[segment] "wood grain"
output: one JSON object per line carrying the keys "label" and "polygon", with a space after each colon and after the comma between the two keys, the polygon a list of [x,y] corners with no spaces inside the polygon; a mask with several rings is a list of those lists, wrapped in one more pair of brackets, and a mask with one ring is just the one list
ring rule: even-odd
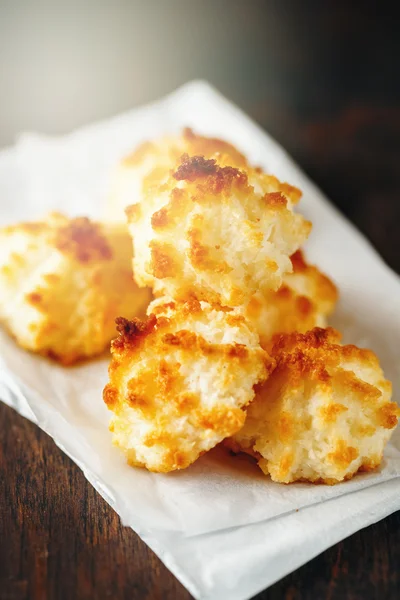
{"label": "wood grain", "polygon": [[187,600],[190,596],[142,541],[128,528],[122,527],[119,518],[85,479],[82,473],[55,445],[45,433],[4,405],[0,405],[0,533],[0,600],[51,600],[109,598],[178,599]]}

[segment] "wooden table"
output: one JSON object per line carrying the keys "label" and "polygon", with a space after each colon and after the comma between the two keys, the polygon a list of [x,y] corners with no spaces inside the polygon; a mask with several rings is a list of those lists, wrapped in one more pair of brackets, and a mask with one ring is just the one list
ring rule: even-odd
{"label": "wooden table", "polygon": [[[383,21],[367,1],[360,12],[344,3],[329,12],[323,8],[299,9],[300,3],[291,2],[292,12],[291,29],[301,28],[306,21],[312,24],[313,35],[303,36],[302,42],[289,57],[268,56],[268,65],[283,73],[280,91],[287,89],[287,98],[269,93],[267,87],[261,86],[241,105],[281,142],[328,195],[371,240],[392,268],[400,272],[400,113],[398,106],[400,89],[395,68],[399,47],[390,14]],[[4,405],[0,405],[0,600],[122,600],[187,600],[190,596],[132,530],[122,527],[118,517],[86,481],[79,469],[61,453],[48,436]],[[397,600],[400,596],[400,517],[398,513],[338,544],[258,596],[258,600],[359,600]],[[253,20],[259,20],[263,9],[257,1]],[[226,93],[233,91],[215,80]],[[274,15],[278,23],[287,17]]]}

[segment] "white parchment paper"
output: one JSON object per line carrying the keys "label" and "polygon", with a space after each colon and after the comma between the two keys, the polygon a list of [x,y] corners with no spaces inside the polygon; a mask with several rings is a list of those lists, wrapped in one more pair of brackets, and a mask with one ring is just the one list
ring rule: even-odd
{"label": "white parchment paper", "polygon": [[[107,380],[107,358],[66,369],[20,350],[4,333],[0,332],[0,398],[49,433],[60,447],[78,464],[88,479],[127,524],[141,536],[197,599],[247,599],[344,537],[400,508],[400,434],[395,433],[379,472],[360,475],[350,481],[333,487],[298,484],[287,486],[272,483],[248,460],[231,458],[217,448],[185,471],[164,475],[128,467],[118,450],[111,447],[107,411],[100,394]],[[70,214],[101,216],[113,166],[123,155],[144,139],[190,126],[197,132],[221,137],[236,144],[254,162],[304,190],[301,210],[315,223],[307,249],[307,257],[327,271],[341,289],[341,301],[332,323],[345,333],[345,340],[374,349],[380,357],[386,374],[394,382],[395,395],[400,386],[399,348],[400,338],[400,279],[389,269],[359,232],[340,215],[283,151],[267,134],[206,83],[194,81],[157,103],[58,138],[24,133],[14,147],[0,152],[0,223],[43,216],[46,211],[57,209]]]}

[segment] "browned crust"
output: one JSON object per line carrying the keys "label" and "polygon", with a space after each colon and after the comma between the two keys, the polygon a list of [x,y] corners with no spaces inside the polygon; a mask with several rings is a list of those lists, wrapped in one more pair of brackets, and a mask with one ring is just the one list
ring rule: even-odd
{"label": "browned crust", "polygon": [[212,256],[212,249],[201,242],[202,234],[201,229],[193,227],[187,232],[187,238],[189,242],[189,247],[187,254],[190,261],[193,266],[201,271],[211,271],[215,273],[228,273],[232,270],[226,262],[227,261],[215,260]]}
{"label": "browned crust", "polygon": [[297,250],[290,258],[293,268],[293,272],[298,273],[300,273],[306,271],[308,267],[308,265],[305,260],[303,252],[301,250]]}
{"label": "browned crust", "polygon": [[151,254],[150,271],[156,279],[162,279],[176,276],[178,272],[178,266],[174,258],[174,248],[169,244],[158,242],[154,240],[149,243]]}
{"label": "browned crust", "polygon": [[279,208],[286,207],[287,205],[287,198],[279,191],[277,192],[271,192],[264,195],[263,199],[267,206],[271,208],[275,208],[273,207]]}
{"label": "browned crust", "polygon": [[203,156],[190,156],[187,154],[183,154],[181,158],[181,163],[177,169],[173,174],[174,178],[179,181],[183,180],[190,181],[194,181],[203,177],[206,177],[217,174],[220,168],[214,159],[207,159]]}
{"label": "browned crust", "polygon": [[326,423],[334,423],[337,419],[337,418],[341,413],[345,412],[349,409],[341,403],[335,403],[331,403],[326,405],[327,406],[322,406],[319,410],[322,420]]}
{"label": "browned crust", "polygon": [[127,349],[132,348],[137,345],[140,340],[145,338],[153,331],[157,324],[157,317],[153,314],[143,321],[137,318],[130,320],[123,317],[118,317],[115,319],[118,336],[111,344],[112,352],[116,352],[119,353]]}
{"label": "browned crust", "polygon": [[246,415],[245,411],[238,408],[233,408],[229,410],[225,409],[214,408],[207,411],[203,410],[194,413],[197,425],[204,429],[218,432],[221,436],[226,436],[230,435],[230,431],[238,431],[244,424]]}
{"label": "browned crust", "polygon": [[381,426],[387,429],[392,429],[397,426],[398,419],[400,416],[400,409],[396,402],[391,402],[386,404],[385,404],[378,409],[379,419]]}
{"label": "browned crust", "polygon": [[[187,175],[189,173],[190,181],[197,180],[203,176],[214,175],[211,163],[207,164],[207,160],[216,159],[221,168],[234,169],[250,173],[265,180],[268,184],[277,187],[283,198],[288,197],[293,204],[297,203],[302,195],[299,189],[285,182],[281,182],[274,176],[264,173],[261,168],[253,168],[248,162],[245,156],[233,145],[221,139],[203,136],[195,133],[190,127],[183,128],[182,135],[161,138],[142,143],[132,152],[123,159],[122,165],[128,168],[134,168],[142,163],[149,157],[153,159],[155,166],[157,162],[157,157],[171,166],[182,156],[200,157],[204,160],[199,163],[196,168],[182,168],[179,173],[185,176],[181,177],[189,182]],[[223,185],[220,176],[218,187]],[[167,172],[163,166],[163,172]],[[226,177],[229,171],[225,171]]]}
{"label": "browned crust", "polygon": [[84,263],[101,260],[112,260],[112,251],[103,233],[100,225],[91,221],[86,217],[78,217],[70,221],[65,225],[59,228],[55,234],[55,247],[62,252],[70,256],[79,262]]}
{"label": "browned crust", "polygon": [[286,182],[280,182],[280,188],[283,193],[284,194],[291,199],[291,200],[293,204],[297,204],[300,200],[302,196],[302,191],[296,187]]}
{"label": "browned crust", "polygon": [[108,407],[110,409],[112,409],[117,405],[118,401],[118,390],[110,384],[107,384],[104,389],[103,392],[103,399],[105,403]]}
{"label": "browned crust", "polygon": [[347,469],[354,460],[358,458],[359,454],[358,450],[354,447],[348,446],[344,440],[338,440],[335,450],[327,455],[327,460],[331,462],[339,469],[343,470]]}
{"label": "browned crust", "polygon": [[[362,404],[372,409],[375,413],[380,426],[392,430],[397,424],[400,413],[400,409],[395,402],[385,401],[382,391],[378,386],[359,379],[352,370],[352,363],[358,364],[362,367],[381,371],[378,360],[372,351],[351,345],[342,346],[337,343],[340,339],[340,334],[332,328],[316,328],[304,334],[294,333],[274,336],[274,344],[270,355],[277,362],[273,377],[281,375],[285,380],[286,385],[296,386],[296,382],[302,381],[305,377],[320,385],[332,385],[333,381],[352,391],[359,399]],[[324,407],[322,416],[326,422],[334,422],[340,413],[347,409],[343,405],[335,403]],[[382,389],[387,388],[391,384],[384,381],[382,373]],[[272,382],[271,378],[267,386]]]}
{"label": "browned crust", "polygon": [[202,136],[195,133],[190,127],[185,127],[182,132],[181,136],[161,138],[161,140],[147,141],[141,144],[122,160],[122,165],[129,168],[137,166],[141,163],[149,156],[156,156],[160,151],[160,147],[170,153],[172,158],[177,153],[186,151],[190,154],[195,155],[202,155],[209,156],[217,154],[224,155],[228,157],[236,164],[244,167],[248,165],[246,158],[231,144],[223,140],[217,138]]}
{"label": "browned crust", "polygon": [[206,181],[203,190],[213,195],[217,195],[230,190],[234,184],[243,187],[247,186],[248,182],[246,173],[234,167],[228,166],[222,167],[217,164],[216,160],[212,159],[207,159],[203,156],[190,156],[184,153],[181,158],[181,163],[173,174],[173,177],[178,181],[186,181],[192,183],[199,180]]}
{"label": "browned crust", "polygon": [[40,293],[36,292],[32,292],[27,294],[26,294],[25,298],[28,303],[33,305],[37,305],[41,303],[43,299],[42,295]]}
{"label": "browned crust", "polygon": [[286,334],[277,334],[273,339],[274,342],[272,350],[273,355],[283,360],[285,359],[290,351],[295,349],[297,350],[301,349],[305,350],[310,349],[316,349],[337,343],[340,341],[341,335],[339,332],[330,327],[324,329],[324,328],[315,327],[315,328],[303,334],[297,332]]}

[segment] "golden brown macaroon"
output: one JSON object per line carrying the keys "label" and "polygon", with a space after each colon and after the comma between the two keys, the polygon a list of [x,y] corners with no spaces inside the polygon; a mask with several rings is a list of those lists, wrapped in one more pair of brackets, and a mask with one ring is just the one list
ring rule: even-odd
{"label": "golden brown macaroon", "polygon": [[290,257],[294,271],[286,275],[281,286],[277,292],[269,291],[263,294],[257,292],[250,301],[243,314],[256,329],[259,333],[261,346],[270,352],[272,345],[272,337],[278,333],[289,333],[293,332],[304,333],[315,327],[327,327],[327,317],[333,312],[338,296],[337,289],[331,280],[316,267],[306,263],[303,254],[300,250]]}
{"label": "golden brown macaroon", "polygon": [[166,181],[171,170],[183,154],[194,155],[200,155],[210,158],[216,155],[221,159],[236,167],[247,167],[247,160],[234,146],[220,139],[206,137],[196,134],[189,128],[185,128],[181,135],[160,137],[143,143],[128,155],[123,158],[113,174],[110,189],[109,199],[106,208],[106,217],[108,221],[126,222],[125,209],[128,205],[138,202],[154,185],[158,186]]}
{"label": "golden brown macaroon", "polygon": [[391,383],[385,379],[377,358],[373,352],[351,345],[339,346],[340,335],[331,328],[325,329],[316,328],[305,334],[278,335],[271,354],[277,366],[248,409],[245,425],[227,444],[236,451],[241,450],[257,456],[259,465],[265,474],[269,474],[274,481],[286,483],[298,481],[333,484],[352,477],[357,471],[368,471],[378,467],[382,459],[384,447],[397,424],[400,413],[398,405],[391,401]]}
{"label": "golden brown macaroon", "polygon": [[110,426],[114,443],[124,451],[130,464],[158,472],[165,472],[186,468],[202,454],[242,427],[245,419],[244,407],[254,398],[254,385],[266,379],[271,362],[267,353],[260,348],[257,334],[249,329],[243,317],[230,310],[226,310],[193,299],[183,303],[159,299],[150,304],[147,321],[118,319],[119,337],[112,342],[112,359],[109,369],[110,381],[104,391],[104,400],[114,415]]}
{"label": "golden brown macaroon", "polygon": [[290,257],[308,237],[311,225],[300,215],[293,212],[293,202],[298,199],[295,193],[275,178],[253,169],[239,169],[229,165],[223,166],[219,157],[207,159],[202,156],[183,155],[163,185],[149,187],[140,199],[126,210],[134,247],[134,270],[136,281],[141,285],[155,286],[165,294],[182,300],[193,294],[199,299],[234,307],[247,304],[256,292],[264,293],[270,290],[276,290],[281,286],[283,277],[293,269]]}
{"label": "golden brown macaroon", "polygon": [[17,224],[0,229],[0,321],[22,347],[55,359],[65,365],[99,354],[106,348],[115,334],[115,317],[122,313],[131,317],[142,314],[151,297],[148,289],[139,289],[133,280],[131,265],[132,248],[130,237],[124,226],[94,223],[85,217],[70,219],[58,213],[52,213],[44,221]]}

